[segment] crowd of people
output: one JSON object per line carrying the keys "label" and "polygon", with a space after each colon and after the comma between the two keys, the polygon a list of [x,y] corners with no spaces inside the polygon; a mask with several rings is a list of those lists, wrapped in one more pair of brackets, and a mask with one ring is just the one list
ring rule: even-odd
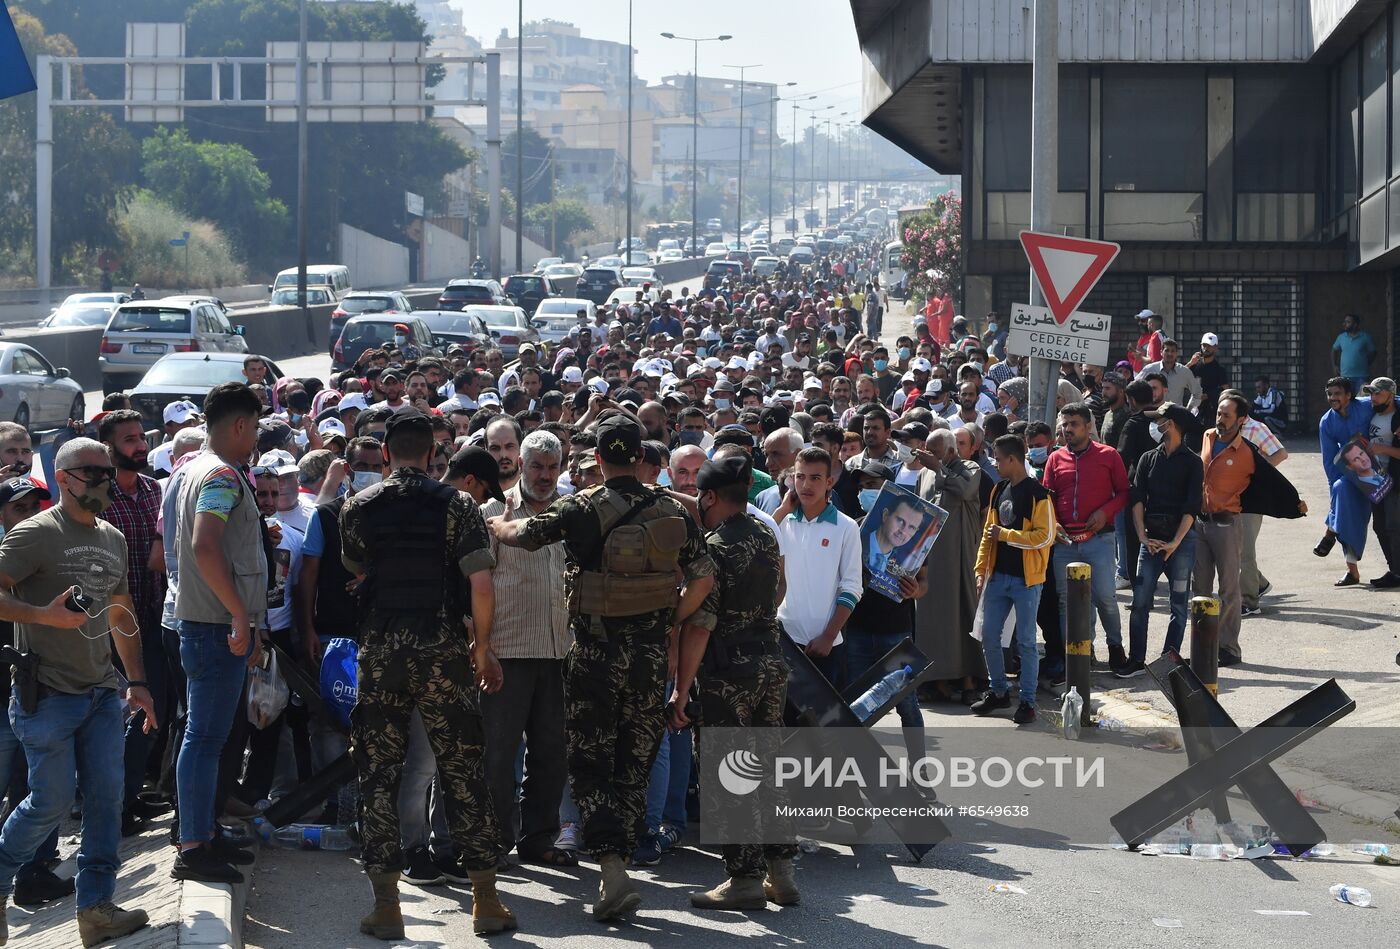
{"label": "crowd of people", "polygon": [[[1138,677],[1151,653],[1181,648],[1192,593],[1221,598],[1220,665],[1242,662],[1241,625],[1271,588],[1255,557],[1263,517],[1298,517],[1307,509],[1282,473],[1284,400],[1265,379],[1251,398],[1232,388],[1213,333],[1188,360],[1149,310],[1128,358],[1110,368],[1063,363],[1055,384],[1055,425],[1030,418],[1029,378],[994,313],[979,334],[932,302],[890,346],[880,336],[889,305],[867,246],[765,278],[750,274],[701,292],[642,289],[634,301],[586,315],[554,351],[449,348],[444,358],[379,347],[330,379],[270,378],[266,359],[247,357],[244,382],[217,385],[202,403],[166,406],[162,442],[151,449],[140,416],[114,394],[91,430],[57,450],[55,485],[35,484],[28,432],[0,423],[0,613],[20,654],[37,660],[36,704],[11,705],[10,814],[0,834],[0,901],[42,902],[71,892],[50,872],[55,828],[80,789],[84,828],[75,889],[84,945],[140,928],[146,914],[113,905],[118,842],[174,808],[175,878],[233,883],[252,859],[240,824],[349,753],[357,795],[334,788],[316,808],[325,824],[356,824],[375,902],[360,931],[386,940],[404,937],[398,886],[470,885],[477,933],[516,927],[495,876],[512,861],[570,868],[586,853],[601,869],[594,917],[616,920],[642,903],[626,867],[656,865],[682,843],[693,809],[704,726],[781,724],[788,676],[784,635],[838,691],[909,637],[931,662],[932,678],[896,704],[902,725],[922,726],[921,702],[951,702],[1030,724],[1042,695],[1064,690],[1068,565],[1089,563],[1095,619],[1107,643],[1099,674]],[[1353,582],[1370,521],[1388,558],[1400,554],[1400,520],[1385,463],[1396,455],[1394,381],[1376,378],[1355,401],[1350,377],[1329,381],[1323,456],[1335,483],[1322,555],[1340,538]],[[349,730],[297,700],[268,720],[249,715],[249,676],[275,651],[314,672],[328,649],[350,640],[359,665]],[[798,903],[791,840],[724,845],[725,881],[691,897],[696,908],[742,909]],[[945,517],[924,563],[873,593],[907,527],[861,524],[888,484],[939,507]],[[1167,576],[1166,638],[1148,643],[1161,576]],[[1132,589],[1126,642],[1117,591]]]}

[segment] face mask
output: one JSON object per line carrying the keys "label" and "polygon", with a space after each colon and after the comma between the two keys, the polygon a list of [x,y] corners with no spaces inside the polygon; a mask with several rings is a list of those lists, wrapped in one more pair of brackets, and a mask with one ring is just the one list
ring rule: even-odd
{"label": "face mask", "polygon": [[988,330],[993,333],[996,333],[998,330],[998,324],[994,323],[990,323],[988,326]]}
{"label": "face mask", "polygon": [[898,351],[899,357],[902,360],[907,360],[910,356],[910,349],[907,347],[900,347]]}
{"label": "face mask", "polygon": [[671,487],[671,482],[668,470],[663,468],[660,472],[657,479],[657,486],[662,487]]}
{"label": "face mask", "polygon": [[704,432],[693,430],[682,430],[678,436],[678,442],[682,445],[698,445],[703,441]]}
{"label": "face mask", "polygon": [[888,366],[888,361],[884,360],[878,359],[874,361],[874,369],[878,372],[884,372]]}
{"label": "face mask", "polygon": [[1163,432],[1158,424],[1153,423],[1149,427],[1149,434],[1155,442],[1161,442],[1164,436]]}
{"label": "face mask", "polygon": [[406,337],[402,335],[396,334],[394,338],[394,342],[396,346],[401,347],[406,343]]}
{"label": "face mask", "polygon": [[880,489],[874,488],[862,489],[858,492],[858,498],[862,509],[867,512],[872,510],[880,493]]}
{"label": "face mask", "polygon": [[83,496],[75,496],[75,500],[83,510],[93,514],[100,515],[106,511],[111,504],[111,498],[110,494],[111,484],[109,480],[105,479],[99,482],[87,484]]}
{"label": "face mask", "polygon": [[726,410],[730,408],[732,403],[729,399],[715,399],[715,406],[717,410]]}
{"label": "face mask", "polygon": [[302,415],[295,413],[289,412],[288,417],[289,424],[294,427],[301,424],[303,417]]}
{"label": "face mask", "polygon": [[1046,461],[1048,457],[1048,447],[1044,446],[1032,447],[1028,449],[1028,459],[1034,466],[1042,466]]}
{"label": "face mask", "polygon": [[352,483],[354,490],[358,492],[364,490],[373,485],[382,481],[382,475],[377,472],[365,471],[367,472],[353,472]]}

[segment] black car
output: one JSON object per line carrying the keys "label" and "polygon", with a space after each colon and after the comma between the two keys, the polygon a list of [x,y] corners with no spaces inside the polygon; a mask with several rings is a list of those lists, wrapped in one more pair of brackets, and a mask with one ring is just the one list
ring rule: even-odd
{"label": "black car", "polygon": [[528,316],[533,316],[540,303],[547,297],[562,295],[555,284],[547,277],[535,274],[517,274],[509,277],[504,282],[503,289],[512,302],[523,309]]}
{"label": "black car", "polygon": [[332,357],[332,371],[339,371],[352,367],[365,350],[380,348],[393,344],[397,325],[405,325],[409,330],[409,344],[416,346],[422,356],[443,354],[427,324],[416,311],[411,315],[371,314],[352,318],[348,321],[335,345]]}
{"label": "black car", "polygon": [[463,346],[469,353],[478,348],[490,347],[492,339],[489,330],[483,320],[476,315],[459,311],[415,311],[415,315],[424,321],[437,342],[444,348],[456,344]]}
{"label": "black car", "polygon": [[450,281],[440,294],[437,306],[438,310],[459,310],[469,305],[510,305],[510,300],[498,282],[490,279],[455,279]]}
{"label": "black car", "polygon": [[[138,384],[128,392],[134,409],[140,413],[147,429],[163,427],[163,409],[172,402],[186,400],[201,408],[210,389],[223,382],[244,382],[243,365],[245,354],[232,352],[179,352],[164,355],[148,369]],[[269,368],[265,383],[270,387],[285,374],[276,363],[264,356],[259,356]]]}
{"label": "black car", "polygon": [[736,260],[716,260],[709,263],[704,277],[703,288],[708,289],[718,288],[726,276],[731,278],[731,282],[737,283],[742,278],[743,270],[743,263]]}
{"label": "black car", "polygon": [[612,293],[622,285],[620,274],[610,267],[590,267],[585,269],[582,275],[578,278],[576,291],[574,295],[599,305],[604,304]]}

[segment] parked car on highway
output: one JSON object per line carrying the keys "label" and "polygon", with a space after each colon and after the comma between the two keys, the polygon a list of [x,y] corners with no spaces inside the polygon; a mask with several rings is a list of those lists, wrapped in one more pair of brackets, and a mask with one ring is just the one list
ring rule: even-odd
{"label": "parked car on highway", "polygon": [[752,256],[748,250],[740,249],[731,249],[726,255],[725,259],[731,261],[735,261],[740,263],[744,272],[748,272],[752,265]]}
{"label": "parked car on highway", "polygon": [[[328,286],[308,286],[306,292],[308,306],[324,305],[335,302],[334,294]],[[296,287],[274,290],[270,302],[270,306],[298,306],[298,293]]]}
{"label": "parked car on highway", "polygon": [[38,323],[39,328],[50,328],[96,326],[105,325],[113,310],[119,305],[130,300],[129,294],[100,292],[72,294],[65,298],[64,302]]}
{"label": "parked car on highway", "polygon": [[248,349],[242,335],[242,327],[231,325],[220,303],[215,298],[186,296],[124,303],[112,313],[100,343],[98,362],[103,378],[103,393],[119,391],[136,382],[160,357],[177,352],[226,352],[246,354]]}
{"label": "parked car on highway", "polygon": [[657,263],[665,263],[684,259],[684,252],[679,248],[670,248],[660,251],[657,255]]}
{"label": "parked car on highway", "polygon": [[522,308],[529,315],[534,313],[541,301],[551,296],[563,295],[561,291],[551,278],[542,275],[528,274],[517,274],[506,278],[502,288],[513,304]]}
{"label": "parked car on highway", "polygon": [[403,324],[409,328],[410,342],[418,347],[422,355],[443,355],[443,349],[436,343],[426,322],[416,314],[399,314],[375,313],[353,317],[346,322],[332,350],[332,371],[340,371],[354,366],[360,355],[368,349],[380,348],[393,343],[396,325]]}
{"label": "parked car on highway", "polygon": [[648,267],[628,267],[623,270],[622,275],[624,286],[633,287],[639,287],[647,283],[658,289],[662,288],[662,282],[655,269]]}
{"label": "parked car on highway", "polygon": [[587,267],[577,282],[575,295],[598,304],[604,302],[613,291],[622,285],[620,269],[599,265]]}
{"label": "parked car on highway", "polygon": [[[129,394],[134,408],[140,413],[147,428],[160,428],[163,424],[163,410],[174,401],[187,400],[201,408],[209,390],[220,383],[245,381],[242,373],[244,354],[229,352],[179,352],[163,356],[152,365]],[[269,369],[265,384],[271,386],[286,374],[275,362],[265,357],[261,357]]]}
{"label": "parked car on highway", "polygon": [[620,272],[623,267],[628,266],[621,255],[609,255],[598,258],[590,263],[590,267],[603,267],[615,269]]}
{"label": "parked car on highway", "polygon": [[64,427],[71,419],[86,420],[83,387],[72,379],[67,368],[54,366],[38,351],[27,345],[19,343],[0,343],[0,418],[12,420],[32,431]]}
{"label": "parked car on highway", "polygon": [[742,265],[739,261],[723,260],[710,261],[704,276],[703,288],[708,289],[719,287],[725,277],[729,277],[734,284],[742,278]]}
{"label": "parked car on highway", "polygon": [[816,255],[813,249],[810,245],[802,244],[797,244],[789,250],[788,257],[789,262],[804,266],[809,265],[815,262]]}
{"label": "parked car on highway", "polygon": [[494,342],[508,361],[517,358],[520,344],[525,342],[538,343],[540,339],[539,331],[533,324],[523,308],[516,306],[474,306],[463,311],[482,318]]}
{"label": "parked car on highway", "polygon": [[402,314],[413,312],[414,308],[403,293],[399,291],[355,291],[344,296],[329,316],[328,342],[333,347],[347,321],[356,316],[373,313]]}
{"label": "parked car on highway", "polygon": [[436,342],[444,349],[455,344],[461,345],[469,353],[479,348],[491,346],[492,337],[483,319],[469,311],[421,311],[415,311],[415,317],[422,319],[426,323]]}
{"label": "parked car on highway", "polygon": [[450,280],[439,296],[438,310],[459,310],[469,305],[508,305],[509,300],[498,281],[490,279],[459,279]]}

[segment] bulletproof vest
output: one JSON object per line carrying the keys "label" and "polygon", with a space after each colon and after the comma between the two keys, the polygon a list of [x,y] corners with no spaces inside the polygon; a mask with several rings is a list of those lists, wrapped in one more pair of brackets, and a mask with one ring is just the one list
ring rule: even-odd
{"label": "bulletproof vest", "polygon": [[582,494],[599,519],[600,531],[603,540],[602,569],[598,571],[580,570],[577,576],[578,612],[595,617],[619,617],[643,614],[673,608],[678,604],[681,579],[679,555],[687,536],[685,520],[658,506],[659,494],[634,503],[622,494],[605,486],[598,486]]}
{"label": "bulletproof vest", "polygon": [[448,569],[447,521],[449,505],[456,493],[455,489],[419,474],[416,491],[383,490],[391,486],[382,482],[367,489],[362,505],[365,545],[372,555],[366,574],[367,589],[361,605],[377,611],[434,616],[445,606],[448,616],[461,615],[461,572]]}
{"label": "bulletproof vest", "polygon": [[347,585],[354,577],[345,567],[342,560],[339,518],[344,502],[343,497],[319,506],[313,516],[319,520],[324,540],[324,550],[317,577],[314,622],[320,635],[353,638],[358,625],[358,613],[353,598],[347,591]]}

